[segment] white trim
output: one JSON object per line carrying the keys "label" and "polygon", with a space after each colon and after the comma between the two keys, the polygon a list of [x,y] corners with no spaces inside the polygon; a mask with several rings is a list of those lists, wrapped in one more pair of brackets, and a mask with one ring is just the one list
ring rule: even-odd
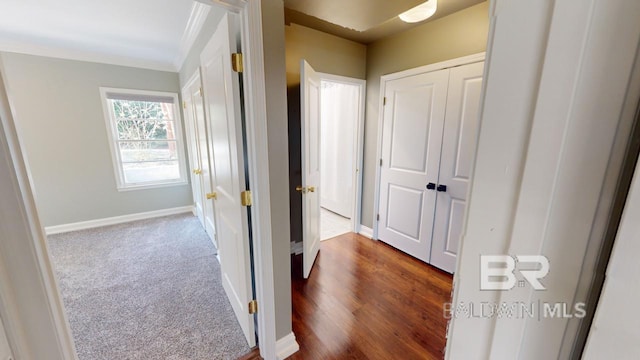
{"label": "white trim", "polygon": [[104,64],[137,68],[159,71],[172,72],[178,71],[175,67],[173,63],[154,61],[100,53],[82,50],[55,48],[45,44],[30,44],[26,43],[9,41],[0,42],[0,51],[61,59]]}
{"label": "white trim", "polygon": [[194,206],[184,206],[182,207],[178,207],[153,211],[125,215],[99,219],[66,224],[45,227],[45,232],[47,235],[51,235],[100,227],[131,222],[141,220],[179,214],[185,213],[194,212]]}
{"label": "white trim", "polygon": [[378,130],[377,137],[376,168],[374,199],[374,209],[372,221],[373,227],[372,239],[378,240],[378,225],[377,214],[379,213],[380,191],[380,186],[381,170],[379,164],[379,160],[382,156],[383,127],[384,117],[384,105],[383,100],[385,96],[386,86],[386,82],[424,73],[436,71],[458,66],[484,61],[486,56],[485,52],[475,54],[418,67],[382,76],[380,82],[380,90],[378,110]]}
{"label": "white trim", "polygon": [[302,254],[303,252],[303,243],[301,242],[297,242],[291,241],[290,245],[291,247],[291,254],[298,255]]}
{"label": "white trim", "polygon": [[373,239],[373,229],[368,227],[364,225],[360,225],[360,229],[358,232],[358,234],[368,238]]}
{"label": "white trim", "polygon": [[179,71],[184,63],[206,20],[211,8],[211,6],[195,1],[194,0],[189,19],[180,42],[180,48],[177,56],[174,62],[175,69]]}
{"label": "white trim", "polygon": [[[140,190],[171,186],[188,185],[188,179],[186,171],[188,164],[184,150],[185,148],[183,131],[182,126],[183,124],[180,107],[179,98],[178,93],[143,90],[103,87],[99,89],[109,144],[117,189],[119,191],[125,191]],[[111,92],[116,93],[136,95],[163,96],[172,98],[173,102],[174,124],[175,140],[177,149],[178,153],[178,163],[180,178],[178,179],[136,183],[126,183],[122,164],[121,153],[117,147],[118,137],[116,126],[116,118],[112,106],[110,106],[106,94]]]}
{"label": "white trim", "polygon": [[352,208],[350,220],[351,224],[351,231],[356,233],[361,222],[362,192],[362,181],[364,149],[364,131],[365,113],[366,91],[366,80],[318,72],[321,82],[322,80],[358,86],[360,90],[359,113],[358,119],[356,121],[353,146],[353,150],[355,170],[352,176],[352,181],[354,192],[352,199]]}
{"label": "white trim", "polygon": [[277,340],[276,345],[276,349],[277,359],[285,359],[295,353],[299,350],[299,345],[296,340],[296,338],[293,332],[292,332],[282,338]]}
{"label": "white trim", "polygon": [[402,71],[384,75],[381,78],[381,83],[387,81],[394,80],[425,73],[441,70],[458,66],[484,61],[486,56],[486,52],[484,52],[474,54],[444,61],[409,69]]}
{"label": "white trim", "polygon": [[254,261],[255,296],[261,308],[257,315],[257,330],[261,356],[266,360],[276,359],[277,355],[274,271],[272,236],[267,124],[266,91],[264,60],[261,0],[248,0],[240,12],[241,20],[241,37],[244,65],[243,79],[246,116],[247,165],[253,200],[251,209]]}

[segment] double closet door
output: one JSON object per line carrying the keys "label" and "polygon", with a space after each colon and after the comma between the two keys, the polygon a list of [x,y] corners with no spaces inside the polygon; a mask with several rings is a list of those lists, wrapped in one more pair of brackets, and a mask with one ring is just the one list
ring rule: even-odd
{"label": "double closet door", "polygon": [[380,160],[380,193],[378,233],[379,239],[421,260],[429,263],[448,272],[455,270],[458,245],[460,241],[479,124],[479,111],[482,82],[483,61],[462,66],[393,79],[385,82],[385,92],[382,137],[382,156]]}

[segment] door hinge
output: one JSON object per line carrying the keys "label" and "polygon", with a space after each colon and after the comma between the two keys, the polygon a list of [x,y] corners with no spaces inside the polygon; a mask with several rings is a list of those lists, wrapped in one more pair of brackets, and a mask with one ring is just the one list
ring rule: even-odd
{"label": "door hinge", "polygon": [[377,214],[376,219],[378,222],[380,219],[380,214]]}
{"label": "door hinge", "polygon": [[248,305],[248,310],[249,314],[256,314],[258,310],[258,304],[256,300],[251,300]]}
{"label": "door hinge", "polygon": [[203,96],[203,88],[201,87],[199,87],[199,94],[198,92],[199,96]]}
{"label": "door hinge", "polygon": [[379,166],[382,166],[383,164],[383,159],[381,158],[380,157]]}
{"label": "door hinge", "polygon": [[183,109],[186,109],[187,108],[186,103],[186,101],[183,101]]}
{"label": "door hinge", "polygon": [[383,106],[387,105],[386,104],[387,98],[385,97],[383,97]]}
{"label": "door hinge", "polygon": [[243,57],[241,53],[233,53],[232,56],[232,67],[233,71],[240,73],[244,72],[243,71]]}
{"label": "door hinge", "polygon": [[248,190],[246,191],[241,192],[241,202],[242,206],[251,206],[252,204],[252,200],[251,191]]}

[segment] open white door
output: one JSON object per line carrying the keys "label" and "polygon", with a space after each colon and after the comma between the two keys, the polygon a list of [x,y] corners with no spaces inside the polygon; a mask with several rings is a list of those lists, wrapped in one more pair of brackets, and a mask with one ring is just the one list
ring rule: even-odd
{"label": "open white door", "polygon": [[215,215],[223,286],[250,347],[255,346],[255,332],[253,315],[249,315],[248,304],[252,299],[250,245],[247,208],[241,204],[241,193],[246,190],[242,125],[240,102],[239,76],[232,71],[231,57],[237,48],[235,40],[236,28],[233,15],[227,14],[221,21],[215,33],[201,54],[203,86],[209,126],[209,139],[212,152],[213,180],[216,190],[208,195],[215,203]]}
{"label": "open white door", "polygon": [[484,62],[480,62],[452,68],[450,72],[443,140],[439,176],[435,219],[430,264],[451,273],[455,271],[457,254],[463,226],[470,179],[479,128],[479,112]]}
{"label": "open white door", "polygon": [[301,112],[302,116],[301,127],[301,149],[302,187],[298,189],[303,193],[302,217],[303,221],[303,278],[308,278],[319,251],[320,243],[320,165],[320,138],[321,134],[320,123],[320,78],[316,71],[303,59],[301,65]]}

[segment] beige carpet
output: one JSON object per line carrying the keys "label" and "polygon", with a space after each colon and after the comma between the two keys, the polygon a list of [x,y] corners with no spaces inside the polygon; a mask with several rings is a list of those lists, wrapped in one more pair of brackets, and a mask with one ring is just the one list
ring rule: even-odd
{"label": "beige carpet", "polygon": [[219,264],[215,256],[215,249],[196,218],[190,215],[179,215],[57,235],[49,237],[50,249],[80,360],[123,359],[182,359],[186,360],[233,359],[248,352],[249,348],[222,287]]}

